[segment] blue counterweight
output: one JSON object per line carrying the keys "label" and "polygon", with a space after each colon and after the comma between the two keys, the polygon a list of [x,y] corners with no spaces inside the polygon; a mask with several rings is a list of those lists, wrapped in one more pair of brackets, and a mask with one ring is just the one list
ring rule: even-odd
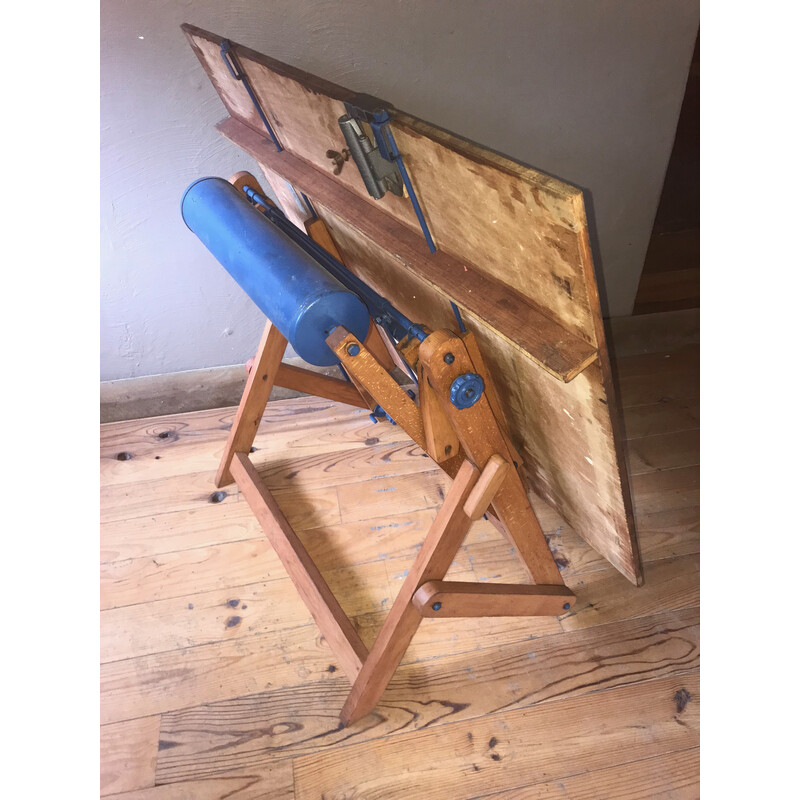
{"label": "blue counterweight", "polygon": [[289,341],[299,356],[309,363],[320,366],[334,365],[339,361],[324,340],[334,328],[341,325],[363,341],[369,329],[370,315],[364,303],[288,236],[273,225],[229,182],[217,177],[207,177],[193,182],[182,196],[181,210],[184,221],[266,316]]}

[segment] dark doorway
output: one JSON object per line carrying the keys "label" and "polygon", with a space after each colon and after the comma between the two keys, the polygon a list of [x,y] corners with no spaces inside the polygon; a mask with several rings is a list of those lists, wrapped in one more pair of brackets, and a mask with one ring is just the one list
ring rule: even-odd
{"label": "dark doorway", "polygon": [[635,302],[633,313],[640,314],[700,307],[700,129],[700,39],[698,34],[673,147]]}

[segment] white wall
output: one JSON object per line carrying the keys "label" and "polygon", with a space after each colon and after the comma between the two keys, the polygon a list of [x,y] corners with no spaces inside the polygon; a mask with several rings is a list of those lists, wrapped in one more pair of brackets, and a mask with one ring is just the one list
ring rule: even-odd
{"label": "white wall", "polygon": [[595,259],[607,292],[607,315],[630,314],[671,148],[699,19],[698,0],[353,0],[229,0],[225,3],[208,0],[102,0],[101,11],[101,378],[105,380],[239,363],[253,354],[264,321],[260,313],[182,223],[178,206],[183,191],[193,179],[210,173],[226,177],[243,168],[259,173],[254,163],[212,130],[225,111],[179,28],[182,22],[193,23],[352,89],[377,95],[401,109],[584,188],[596,228]]}

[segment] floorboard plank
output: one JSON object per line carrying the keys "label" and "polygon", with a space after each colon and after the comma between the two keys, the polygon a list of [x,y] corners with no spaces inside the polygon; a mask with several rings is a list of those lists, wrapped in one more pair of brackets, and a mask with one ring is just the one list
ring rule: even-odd
{"label": "floorboard plank", "polygon": [[[167,424],[153,419],[137,430],[129,422],[113,424],[127,427],[115,437],[108,437],[101,445],[101,480],[105,486],[151,480],[160,480],[194,472],[215,472],[225,446],[229,421],[225,425],[218,420],[218,426],[205,430],[194,430],[184,415]],[[325,454],[351,450],[371,453],[376,445],[407,445],[411,441],[401,428],[385,423],[373,424],[368,418],[368,412],[355,409],[335,414],[336,408],[325,408],[326,414],[317,413],[309,426],[300,428],[287,426],[280,420],[262,422],[254,442],[254,463],[276,461],[292,452],[294,458],[324,459]],[[225,409],[226,415],[216,412],[225,421],[236,409]]]}
{"label": "floorboard plank", "polygon": [[100,792],[101,796],[147,788],[155,785],[156,764],[158,755],[159,733],[161,718],[157,715],[100,726]]}
{"label": "floorboard plank", "polygon": [[626,409],[624,417],[624,428],[627,439],[636,439],[654,435],[674,433],[699,428],[700,422],[700,400],[696,397],[681,401],[676,400],[650,405],[644,405],[636,406]]}
{"label": "floorboard plank", "polygon": [[590,573],[578,577],[569,584],[576,595],[576,602],[567,614],[560,619],[563,630],[573,630],[639,616],[644,616],[668,609],[676,610],[699,605],[699,555],[694,554],[645,563],[643,587],[636,587],[612,569]]}
{"label": "floorboard plank", "polygon": [[687,750],[676,751],[635,762],[566,777],[558,781],[526,786],[472,798],[468,800],[597,800],[601,798],[612,798],[616,800],[697,800],[700,796],[700,755],[698,746]]}
{"label": "floorboard plank", "polygon": [[[699,680],[695,674],[682,677],[663,679],[460,722],[364,744],[350,745],[330,752],[301,756],[295,759],[295,795],[298,800],[318,800],[322,797],[358,796],[359,800],[404,800],[422,792],[431,800],[451,800],[455,797],[469,797],[529,783],[544,782],[580,772],[629,763],[668,752],[688,749],[699,745]],[[674,695],[685,689],[693,698],[679,715]],[[414,764],[424,764],[424,769],[408,769]]]}
{"label": "floorboard plank", "polygon": [[699,465],[700,453],[700,429],[689,430],[628,440],[627,445],[629,461],[629,474],[634,475]]}
{"label": "floorboard plank", "polygon": [[[252,634],[311,624],[312,617],[284,572],[273,580],[192,593],[164,600],[140,603],[101,611],[101,663],[148,655],[245,637]],[[391,595],[385,565],[381,562],[373,562],[366,565],[348,566],[333,570],[323,570],[323,575],[347,614],[352,615],[364,614],[381,607],[381,602]]]}
{"label": "floorboard plank", "polygon": [[401,666],[376,711],[349,729],[340,729],[338,714],[348,688],[327,682],[309,683],[291,690],[277,690],[164,715],[163,736],[175,744],[159,755],[158,780],[184,780],[212,773],[266,763],[278,755],[291,756],[334,750],[345,744],[364,743],[408,732],[588,694],[605,689],[694,671],[698,664],[699,633],[697,608],[678,612],[667,612],[648,619],[616,623],[595,629],[525,640],[501,649],[490,648],[469,658],[447,655],[427,665],[414,664]]}
{"label": "floorboard plank", "polygon": [[246,769],[227,774],[220,774],[190,781],[159,785],[152,788],[107,796],[109,800],[293,800],[294,794],[292,764],[288,761],[277,761],[268,768],[261,770]]}

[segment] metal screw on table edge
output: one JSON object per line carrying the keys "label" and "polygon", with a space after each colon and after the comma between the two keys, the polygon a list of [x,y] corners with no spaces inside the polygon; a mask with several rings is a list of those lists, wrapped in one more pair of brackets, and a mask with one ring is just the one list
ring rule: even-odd
{"label": "metal screw on table edge", "polygon": [[347,346],[347,351],[348,355],[352,356],[356,356],[360,352],[360,348],[358,344],[352,343]]}
{"label": "metal screw on table edge", "polygon": [[452,364],[454,362],[455,358],[453,354],[449,352],[444,355],[444,362],[448,364]]}
{"label": "metal screw on table edge", "polygon": [[565,611],[570,609],[571,605],[570,603],[566,603],[562,606]]}
{"label": "metal screw on table edge", "polygon": [[439,611],[442,607],[442,603],[437,601],[432,605],[432,609],[435,611]]}

